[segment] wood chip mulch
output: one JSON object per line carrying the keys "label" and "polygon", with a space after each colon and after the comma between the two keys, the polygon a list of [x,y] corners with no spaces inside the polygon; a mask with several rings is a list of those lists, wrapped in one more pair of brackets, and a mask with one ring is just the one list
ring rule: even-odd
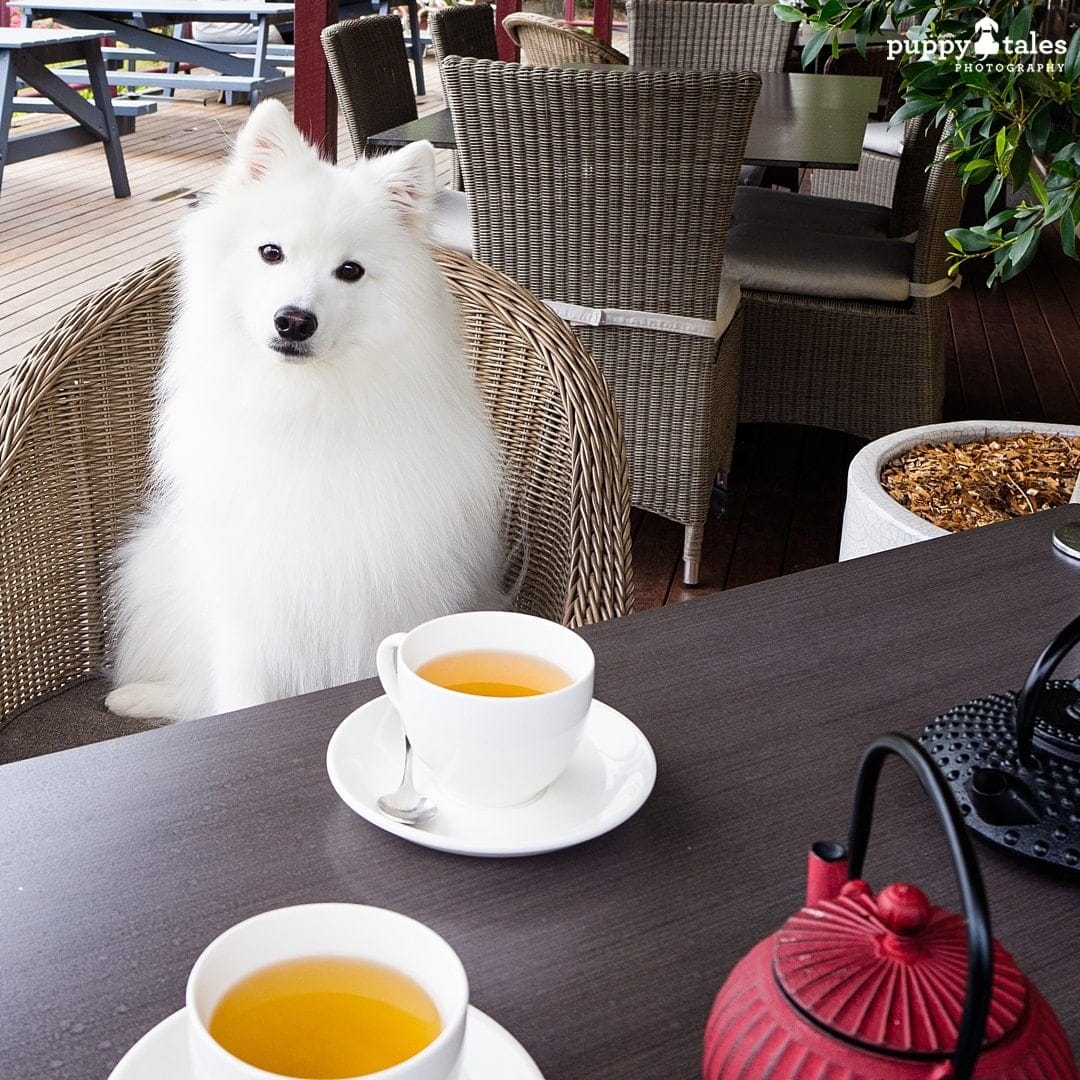
{"label": "wood chip mulch", "polygon": [[1080,469],[1080,438],[1030,432],[1008,437],[960,444],[951,442],[918,445],[889,462],[881,472],[881,485],[889,495],[910,511],[946,531],[961,531],[1069,503]]}

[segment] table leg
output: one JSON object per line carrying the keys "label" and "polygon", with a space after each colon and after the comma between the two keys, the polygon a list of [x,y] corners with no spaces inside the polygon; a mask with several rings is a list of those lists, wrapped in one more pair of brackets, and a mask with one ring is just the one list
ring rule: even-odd
{"label": "table leg", "polygon": [[10,50],[0,50],[0,187],[2,187],[3,171],[6,159],[10,125],[13,112],[13,106],[16,87],[16,73]]}
{"label": "table leg", "polygon": [[105,130],[104,148],[115,197],[130,197],[130,189],[121,144],[120,134],[112,105],[110,89],[99,41],[85,42],[84,50],[90,82],[95,104],[100,113]]}

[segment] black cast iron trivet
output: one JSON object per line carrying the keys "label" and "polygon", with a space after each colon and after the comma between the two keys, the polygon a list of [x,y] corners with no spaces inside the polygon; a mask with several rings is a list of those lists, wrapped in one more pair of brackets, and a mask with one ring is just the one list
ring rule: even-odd
{"label": "black cast iron trivet", "polygon": [[1063,629],[1038,658],[1020,694],[998,693],[957,706],[927,725],[920,738],[947,780],[970,828],[985,840],[1022,855],[1080,875],[1080,680],[1047,680],[1058,664],[1080,640],[1079,617]]}

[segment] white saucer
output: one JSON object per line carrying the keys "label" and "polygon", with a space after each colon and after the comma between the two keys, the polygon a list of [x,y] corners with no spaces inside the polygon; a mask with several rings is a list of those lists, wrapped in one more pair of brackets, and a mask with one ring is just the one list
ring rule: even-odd
{"label": "white saucer", "polygon": [[[480,1010],[469,1006],[464,1045],[464,1080],[543,1080],[542,1074],[528,1053],[508,1031]],[[109,1080],[196,1080],[189,1059],[184,1008],[161,1022],[144,1035],[124,1056],[110,1075]]]}
{"label": "white saucer", "polygon": [[656,761],[651,746],[640,730],[622,714],[594,699],[589,712],[583,738],[567,770],[540,796],[525,805],[493,810],[461,805],[440,793],[425,765],[416,759],[414,773],[417,788],[439,802],[439,813],[424,826],[407,826],[385,816],[376,808],[377,797],[395,788],[401,777],[404,749],[399,716],[385,696],[373,700],[349,715],[336,730],[328,745],[327,767],[334,789],[351,809],[379,828],[417,844],[457,854],[499,857],[537,854],[573,846],[611,830],[631,817],[650,795],[656,776]]}

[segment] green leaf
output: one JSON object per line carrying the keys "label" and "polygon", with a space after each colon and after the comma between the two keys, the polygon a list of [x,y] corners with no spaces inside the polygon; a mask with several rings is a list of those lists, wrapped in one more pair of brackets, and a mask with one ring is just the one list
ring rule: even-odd
{"label": "green leaf", "polygon": [[826,28],[815,31],[804,46],[801,56],[801,61],[804,68],[808,68],[816,58],[824,46],[830,39],[832,35],[832,28]]}
{"label": "green leaf", "polygon": [[787,22],[802,23],[806,16],[805,10],[781,3],[774,4],[773,10],[779,19]]}
{"label": "green leaf", "polygon": [[1077,259],[1077,239],[1076,232],[1078,224],[1078,207],[1073,207],[1062,216],[1060,228],[1062,250],[1072,259]]}
{"label": "green leaf", "polygon": [[1028,180],[1031,169],[1032,152],[1030,147],[1025,143],[1021,143],[1015,147],[1010,163],[1010,176],[1015,187],[1022,187]]}
{"label": "green leaf", "polygon": [[[1080,28],[1073,35],[1063,61],[1062,77],[1066,84],[1075,84],[1080,77]],[[1076,107],[1080,102],[1080,96],[1074,102],[1074,111],[1077,111]]]}
{"label": "green leaf", "polygon": [[1030,34],[1031,17],[1033,9],[1031,3],[1025,3],[1021,7],[1019,12],[1010,24],[1006,36],[1013,40],[1026,40]]}
{"label": "green leaf", "polygon": [[1025,232],[1009,246],[1006,262],[1013,272],[1010,276],[1017,274],[1027,267],[1034,258],[1037,251],[1041,229],[1037,227]]}
{"label": "green leaf", "polygon": [[979,252],[988,250],[992,247],[992,243],[982,230],[961,228],[947,231],[945,235],[951,245],[958,251],[973,252]]}
{"label": "green leaf", "polygon": [[894,114],[892,120],[893,124],[901,123],[911,117],[925,114],[935,110],[937,106],[937,102],[931,99],[907,100]]}
{"label": "green leaf", "polygon": [[1050,134],[1052,117],[1048,102],[1045,107],[1039,107],[1030,115],[1026,135],[1026,143],[1036,155],[1045,155],[1048,139]]}
{"label": "green leaf", "polygon": [[988,184],[984,198],[984,212],[988,214],[990,213],[1001,191],[1003,184],[1003,178],[999,175],[995,175]]}

